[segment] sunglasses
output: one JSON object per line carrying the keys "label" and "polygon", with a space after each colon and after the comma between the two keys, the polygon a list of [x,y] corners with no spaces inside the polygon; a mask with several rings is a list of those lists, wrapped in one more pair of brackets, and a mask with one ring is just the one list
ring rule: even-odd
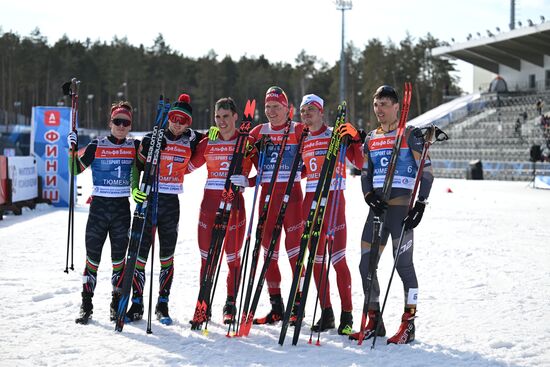
{"label": "sunglasses", "polygon": [[131,125],[131,121],[126,119],[124,119],[116,118],[111,121],[114,125],[119,126],[123,125],[121,126],[127,127]]}
{"label": "sunglasses", "polygon": [[170,122],[180,125],[190,125],[191,123],[191,118],[190,118],[187,116],[175,116],[170,119]]}

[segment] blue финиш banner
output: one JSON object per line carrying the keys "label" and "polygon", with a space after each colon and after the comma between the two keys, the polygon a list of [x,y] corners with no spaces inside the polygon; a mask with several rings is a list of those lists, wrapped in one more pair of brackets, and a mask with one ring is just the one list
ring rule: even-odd
{"label": "blue \u0444\u0438\u043d\u0438\u0448 banner", "polygon": [[69,199],[69,191],[68,148],[66,137],[71,129],[71,108],[64,107],[36,106],[32,110],[31,154],[34,154],[36,161],[38,175],[42,177],[42,197],[51,200],[52,204],[57,207],[68,207]]}

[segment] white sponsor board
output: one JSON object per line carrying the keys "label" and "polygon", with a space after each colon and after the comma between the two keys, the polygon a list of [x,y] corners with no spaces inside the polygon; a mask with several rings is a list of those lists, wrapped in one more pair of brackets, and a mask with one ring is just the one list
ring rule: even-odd
{"label": "white sponsor board", "polygon": [[38,186],[36,160],[32,157],[22,157],[18,156],[16,157],[8,157],[8,177],[11,181],[11,202],[17,202],[37,198]]}

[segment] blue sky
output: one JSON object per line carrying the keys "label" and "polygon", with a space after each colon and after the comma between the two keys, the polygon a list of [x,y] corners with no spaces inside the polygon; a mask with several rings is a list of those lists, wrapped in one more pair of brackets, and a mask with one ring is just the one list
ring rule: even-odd
{"label": "blue sky", "polygon": [[[160,32],[171,47],[190,57],[201,57],[213,48],[220,57],[230,55],[236,60],[242,55],[255,56],[263,55],[271,61],[285,61],[293,63],[295,58],[302,49],[332,64],[339,58],[341,37],[341,12],[337,11],[333,0],[284,0],[270,1],[254,0],[146,1],[111,1],[101,0],[84,2],[63,0],[52,2],[33,0],[24,1],[0,0],[0,26],[4,32],[13,31],[26,36],[37,26],[52,44],[65,33],[71,39],[111,40],[114,36],[127,37],[131,44],[149,46]],[[452,37],[458,42],[464,41],[469,32],[485,34],[487,29],[495,32],[496,27],[507,31],[510,18],[510,0],[464,0],[458,1],[412,0],[377,1],[353,0],[353,9],[346,12],[346,42],[352,41],[360,49],[372,38],[399,42],[409,33],[418,39],[430,32],[434,37],[451,42]],[[550,20],[550,0],[516,0],[516,19],[525,24],[528,18],[539,24],[541,15]],[[471,67],[459,61],[461,87],[471,91]]]}

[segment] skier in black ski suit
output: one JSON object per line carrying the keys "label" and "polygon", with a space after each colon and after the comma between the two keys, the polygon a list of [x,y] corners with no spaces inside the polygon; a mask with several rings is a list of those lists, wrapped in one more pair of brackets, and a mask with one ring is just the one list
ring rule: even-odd
{"label": "skier in black ski suit", "polygon": [[[119,283],[124,265],[126,252],[128,244],[128,233],[130,226],[130,206],[128,198],[131,194],[131,187],[137,187],[138,174],[135,164],[136,153],[139,145],[139,140],[127,138],[132,122],[132,106],[127,102],[120,102],[112,106],[109,126],[111,131],[110,135],[92,140],[80,154],[70,149],[69,167],[73,167],[73,159],[77,159],[74,174],[78,175],[88,167],[92,168],[93,189],[87,225],[85,242],[86,248],[86,264],[83,274],[83,280],[82,303],[76,323],[87,324],[93,313],[92,299],[96,285],[98,268],[104,243],[108,234],[111,242],[112,275],[111,280],[113,287],[110,309],[110,320],[114,321],[119,298]],[[70,147],[76,147],[77,137],[76,132],[71,132],[67,139]]]}
{"label": "skier in black ski suit", "polygon": [[[168,325],[172,323],[168,308],[168,303],[174,272],[174,255],[177,241],[180,211],[178,195],[183,193],[184,176],[192,155],[203,135],[189,128],[192,122],[192,108],[190,104],[190,97],[183,93],[168,112],[168,126],[164,135],[163,149],[160,156],[158,192],[158,213],[156,214],[159,243],[159,254],[161,267],[159,278],[159,296],[155,311],[157,318],[163,324]],[[145,283],[145,267],[151,246],[152,236],[152,214],[153,210],[148,211],[142,244],[140,248],[132,283],[133,287],[132,304],[126,315],[126,322],[141,320],[144,311],[143,300],[143,294]],[[146,134],[139,148],[137,166],[139,170],[143,170],[151,139],[151,134]],[[147,195],[136,188],[131,192],[135,202],[142,202]]]}

